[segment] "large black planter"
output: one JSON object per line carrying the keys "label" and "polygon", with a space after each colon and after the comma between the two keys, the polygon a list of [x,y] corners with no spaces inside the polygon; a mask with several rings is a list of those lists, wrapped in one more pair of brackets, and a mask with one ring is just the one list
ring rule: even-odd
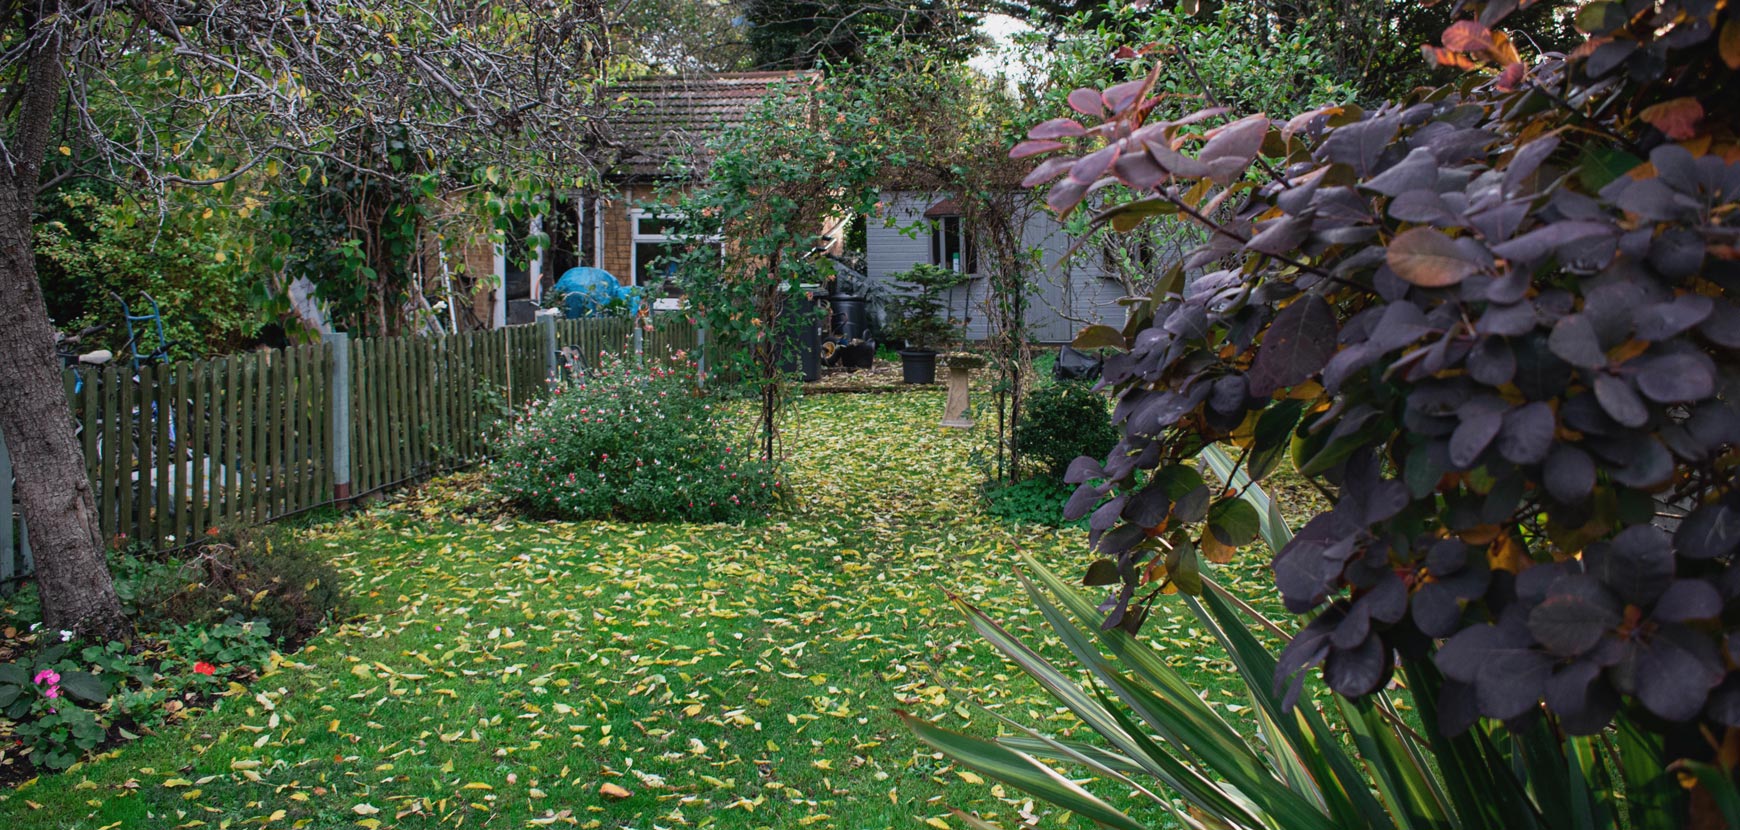
{"label": "large black planter", "polygon": [[925,350],[901,350],[899,354],[901,358],[904,382],[910,384],[931,384],[935,382],[937,352]]}

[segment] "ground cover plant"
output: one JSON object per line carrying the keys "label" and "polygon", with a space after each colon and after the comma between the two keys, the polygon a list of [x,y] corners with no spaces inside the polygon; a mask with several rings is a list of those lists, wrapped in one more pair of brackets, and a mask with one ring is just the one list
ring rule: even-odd
{"label": "ground cover plant", "polygon": [[[1526,61],[1499,25],[1516,4],[1465,3],[1428,58],[1480,74],[1368,110],[1346,104],[1283,120],[1163,108],[1149,79],[1072,93],[1068,103],[1093,126],[1065,117],[1040,124],[1014,155],[1070,151],[1042,162],[1030,184],[1061,178],[1047,196],[1062,211],[1109,187],[1136,193],[1097,218],[1123,228],[1163,213],[1201,221],[1214,237],[1136,307],[1126,328],[1090,327],[1077,346],[1117,348],[1102,383],[1116,394],[1123,439],[1105,458],[1076,460],[1068,516],[1088,516],[1096,555],[1086,581],[1112,586],[1101,628],[1134,631],[1163,616],[1162,592],[1201,593],[1200,562],[1231,559],[1229,543],[1254,530],[1249,488],[1211,485],[1188,462],[1223,440],[1241,447],[1237,465],[1259,480],[1287,461],[1334,504],[1272,547],[1275,582],[1289,611],[1311,619],[1273,663],[1273,685],[1252,674],[1253,697],[1276,696],[1285,729],[1309,675],[1356,707],[1386,706],[1392,679],[1402,679],[1422,727],[1404,743],[1360,747],[1376,769],[1331,771],[1344,793],[1394,786],[1382,819],[1355,798],[1296,799],[1301,785],[1277,751],[1274,776],[1244,779],[1235,758],[1209,766],[1253,803],[1200,809],[1235,827],[1309,824],[1673,827],[1740,823],[1732,756],[1719,750],[1740,736],[1729,617],[1740,504],[1733,471],[1740,439],[1740,330],[1734,220],[1740,177],[1731,86],[1740,62],[1740,21],[1718,4],[1592,2],[1575,16],[1588,41],[1570,53]],[[1162,735],[1165,727],[1119,688],[1120,703]],[[1317,747],[1302,760],[1329,765],[1335,754]],[[1186,281],[1185,268],[1218,269]]]}
{"label": "ground cover plant", "polygon": [[[984,436],[937,427],[941,392],[894,395],[827,395],[799,400],[802,428],[791,433],[796,501],[789,514],[758,525],[534,521],[512,518],[472,477],[370,511],[310,536],[346,576],[361,616],[312,639],[301,652],[270,667],[248,691],[223,698],[211,713],[119,748],[58,777],[0,793],[0,817],[31,827],[175,826],[458,827],[963,828],[948,806],[964,806],[1014,826],[1033,815],[1043,827],[1087,826],[1010,788],[989,789],[980,774],[933,756],[899,726],[897,706],[973,734],[994,735],[996,721],[971,701],[1068,729],[1076,722],[965,629],[945,589],[1011,621],[1043,626],[1008,570],[1018,550],[1058,568],[1075,561],[1086,537],[1079,531],[1008,525],[971,507],[980,472],[972,457]],[[1208,655],[1211,634],[1181,620],[1155,623],[1169,662],[1191,679],[1229,679],[1226,663]],[[1209,704],[1231,714],[1248,704],[1234,687],[1212,689]],[[1228,577],[1247,588],[1263,584],[1255,568]],[[1041,651],[1060,660],[1058,643],[1040,643]]]}
{"label": "ground cover plant", "polygon": [[221,692],[240,693],[282,651],[292,650],[332,620],[344,616],[347,605],[336,573],[323,556],[281,529],[215,531],[184,556],[147,559],[124,552],[114,553],[111,566],[118,594],[140,633],[131,641],[94,642],[69,631],[44,628],[35,586],[26,586],[5,599],[0,637],[0,781],[10,782],[67,769],[93,751],[132,740],[185,719]]}
{"label": "ground cover plant", "polygon": [[721,401],[701,391],[693,366],[679,356],[641,366],[620,356],[603,356],[597,368],[560,383],[514,419],[499,443],[490,486],[532,517],[570,519],[619,518],[630,520],[738,521],[765,515],[781,499],[780,464],[752,457],[741,439],[733,446],[734,430]]}

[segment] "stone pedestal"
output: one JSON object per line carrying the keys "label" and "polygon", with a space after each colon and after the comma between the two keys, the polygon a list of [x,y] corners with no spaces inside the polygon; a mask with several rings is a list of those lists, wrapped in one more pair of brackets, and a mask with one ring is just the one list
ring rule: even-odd
{"label": "stone pedestal", "polygon": [[946,427],[968,429],[974,426],[974,422],[967,417],[969,406],[969,367],[952,363],[948,366],[947,385],[947,400],[944,417],[940,424]]}

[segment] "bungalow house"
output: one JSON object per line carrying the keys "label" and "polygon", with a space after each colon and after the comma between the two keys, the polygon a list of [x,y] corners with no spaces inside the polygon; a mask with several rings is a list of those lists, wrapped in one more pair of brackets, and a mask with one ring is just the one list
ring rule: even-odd
{"label": "bungalow house", "polygon": [[[666,276],[658,271],[658,261],[673,244],[668,219],[644,208],[665,188],[685,186],[692,178],[672,178],[674,161],[687,164],[691,176],[704,173],[708,143],[743,124],[755,106],[772,93],[813,82],[820,73],[776,71],[633,80],[613,86],[607,94],[617,103],[603,125],[602,186],[592,191],[569,191],[554,199],[549,213],[526,221],[509,234],[504,245],[474,245],[465,251],[466,268],[473,273],[494,273],[503,288],[480,291],[475,299],[474,316],[493,327],[528,322],[550,286],[566,269],[583,265],[605,269],[625,285],[650,286],[655,292]],[[549,236],[541,251],[526,242],[533,233]]]}
{"label": "bungalow house", "polygon": [[[895,275],[921,263],[942,266],[969,275],[968,281],[949,291],[951,316],[964,321],[967,340],[987,340],[992,333],[987,311],[989,285],[978,241],[956,200],[945,191],[889,188],[880,191],[881,216],[871,218],[866,229],[866,276],[873,293],[899,293],[892,283]],[[1029,296],[1026,317],[1030,338],[1043,343],[1068,343],[1083,326],[1094,323],[1123,324],[1125,311],[1117,302],[1127,292],[1100,251],[1088,247],[1068,256],[1075,239],[1036,195],[1021,192],[1017,212],[1022,247],[1039,252],[1038,280]]]}

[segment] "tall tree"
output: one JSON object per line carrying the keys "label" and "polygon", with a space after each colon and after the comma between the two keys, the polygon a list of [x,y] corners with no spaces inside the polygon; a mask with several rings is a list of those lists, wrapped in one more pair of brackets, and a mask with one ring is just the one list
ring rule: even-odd
{"label": "tall tree", "polygon": [[[609,48],[600,2],[587,0],[563,6],[531,0],[506,3],[443,1],[415,5],[366,0],[237,0],[216,5],[190,0],[73,3],[66,0],[11,0],[0,5],[0,286],[0,426],[15,462],[17,492],[29,522],[46,625],[99,636],[126,637],[130,632],[106,570],[94,504],[60,380],[44,298],[35,267],[31,227],[39,192],[64,180],[87,175],[152,189],[181,185],[224,191],[244,176],[270,176],[313,157],[340,164],[351,160],[332,151],[367,136],[400,135],[427,158],[499,159],[526,177],[573,172],[584,154],[589,100]],[[385,165],[369,172],[388,179],[403,175]]]}
{"label": "tall tree", "polygon": [[872,42],[883,37],[929,45],[935,57],[963,60],[979,46],[977,3],[951,0],[741,0],[747,39],[757,63],[763,68],[808,69],[823,63],[854,63]]}
{"label": "tall tree", "polygon": [[619,44],[616,57],[622,64],[656,74],[678,74],[740,71],[754,67],[745,33],[746,25],[740,8],[734,0],[635,0],[619,4],[612,21],[613,41]]}

